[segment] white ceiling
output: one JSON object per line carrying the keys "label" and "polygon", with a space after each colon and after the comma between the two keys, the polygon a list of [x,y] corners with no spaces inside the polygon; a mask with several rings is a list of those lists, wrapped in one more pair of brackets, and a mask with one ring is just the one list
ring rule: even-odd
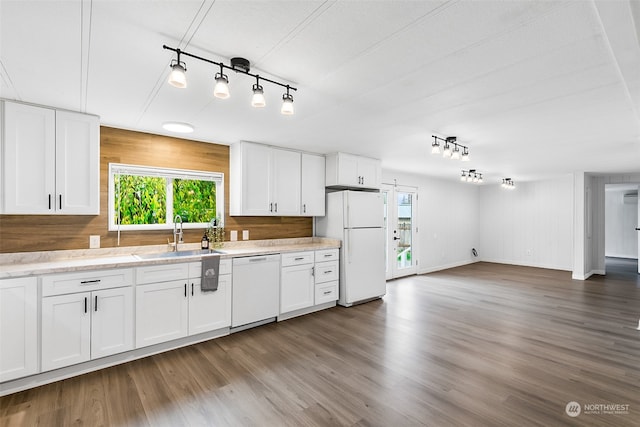
{"label": "white ceiling", "polygon": [[[384,168],[456,179],[461,169],[475,168],[484,173],[486,182],[497,182],[506,175],[520,182],[574,172],[623,173],[640,172],[640,2],[633,0],[591,1],[200,1],[130,1],[88,0],[58,1],[0,0],[0,97],[97,114],[105,125],[165,134],[160,125],[169,120],[188,122],[197,127],[190,139],[227,144],[247,140],[323,153],[342,151],[382,158]],[[211,96],[215,66],[186,57],[188,89],[178,89],[166,84],[173,53],[162,48],[163,43],[226,64],[233,55],[250,59],[253,72],[295,85],[295,116],[282,116],[279,111],[282,88],[264,83],[268,106],[258,110],[250,107],[252,77],[229,72],[231,97],[224,101]],[[472,161],[464,164],[429,154],[433,135],[458,137],[458,141],[470,147]]]}

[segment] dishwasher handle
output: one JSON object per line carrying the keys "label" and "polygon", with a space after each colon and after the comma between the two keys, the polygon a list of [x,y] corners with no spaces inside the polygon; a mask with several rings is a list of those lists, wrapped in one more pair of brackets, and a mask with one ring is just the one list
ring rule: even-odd
{"label": "dishwasher handle", "polygon": [[243,257],[233,258],[233,265],[254,264],[258,263],[271,262],[279,262],[280,258],[280,254],[270,254],[268,255],[264,255]]}

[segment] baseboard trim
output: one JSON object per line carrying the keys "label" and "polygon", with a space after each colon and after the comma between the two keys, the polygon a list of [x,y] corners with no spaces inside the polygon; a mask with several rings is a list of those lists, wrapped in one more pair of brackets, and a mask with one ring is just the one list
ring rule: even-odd
{"label": "baseboard trim", "polygon": [[456,262],[443,265],[425,268],[420,269],[417,274],[425,274],[429,273],[448,269],[462,266],[476,263],[481,261],[479,260],[466,260],[464,261]]}

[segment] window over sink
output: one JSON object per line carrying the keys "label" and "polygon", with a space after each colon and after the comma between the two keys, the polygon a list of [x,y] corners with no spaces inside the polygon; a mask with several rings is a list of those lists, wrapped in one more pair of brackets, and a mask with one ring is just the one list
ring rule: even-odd
{"label": "window over sink", "polygon": [[224,174],[217,172],[187,170],[109,163],[109,231],[173,229],[177,214],[182,220],[184,228],[205,228],[214,218],[224,218]]}

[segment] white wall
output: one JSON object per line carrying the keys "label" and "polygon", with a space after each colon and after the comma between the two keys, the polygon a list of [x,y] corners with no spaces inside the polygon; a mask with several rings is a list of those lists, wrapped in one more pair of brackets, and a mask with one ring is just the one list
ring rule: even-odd
{"label": "white wall", "polygon": [[638,208],[637,204],[627,204],[623,203],[623,196],[630,190],[618,189],[611,189],[607,188],[605,192],[605,255],[612,257],[631,258],[638,259],[638,246],[635,228],[637,225]]}
{"label": "white wall", "polygon": [[434,178],[403,173],[395,171],[383,170],[383,183],[402,185],[418,187],[417,248],[418,270],[419,274],[471,263],[477,261],[471,254],[471,248],[479,248],[478,215],[479,205],[478,194],[479,186],[455,181],[442,180]]}
{"label": "white wall", "polygon": [[479,250],[481,258],[485,261],[566,270],[570,271],[573,267],[573,175],[567,175],[558,179],[533,182],[516,182],[516,190],[505,190],[498,184],[481,186],[480,191],[480,208],[479,212],[480,244]]}

